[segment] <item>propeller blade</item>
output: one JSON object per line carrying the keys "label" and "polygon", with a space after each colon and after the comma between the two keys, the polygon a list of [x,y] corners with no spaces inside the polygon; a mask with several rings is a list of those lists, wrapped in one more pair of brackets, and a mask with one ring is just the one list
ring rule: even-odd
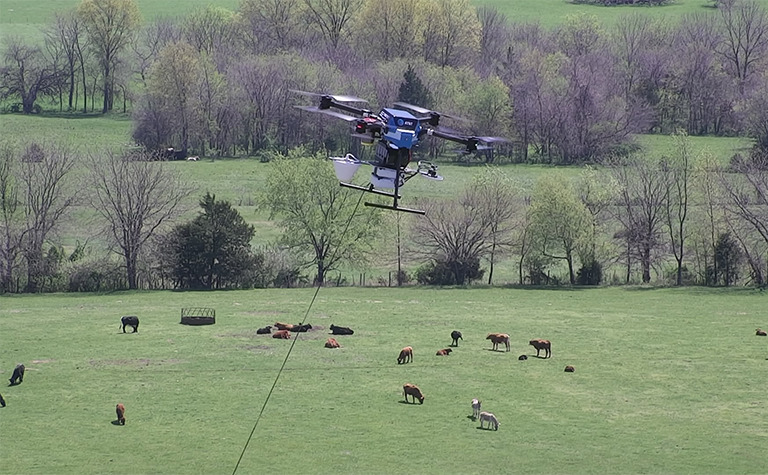
{"label": "propeller blade", "polygon": [[503,137],[483,136],[479,136],[481,137],[473,137],[475,138],[482,142],[487,143],[508,142],[510,142],[510,140]]}
{"label": "propeller blade", "polygon": [[327,115],[344,120],[348,122],[353,122],[359,120],[359,118],[338,112],[328,109],[321,109],[316,106],[293,106],[296,108],[309,112],[317,113],[321,113]]}
{"label": "propeller blade", "polygon": [[313,97],[329,97],[338,102],[361,102],[368,103],[368,101],[364,99],[353,96],[341,95],[318,93],[310,92],[292,89],[289,89],[290,92]]}
{"label": "propeller blade", "polygon": [[439,121],[439,117],[445,117],[464,122],[469,122],[468,120],[462,117],[456,115],[440,112],[435,111],[411,104],[403,102],[395,102],[393,105],[396,107],[404,108],[425,116],[424,119],[429,118],[437,118]]}
{"label": "propeller blade", "polygon": [[434,111],[418,106],[403,102],[395,102],[392,104],[396,107],[408,109],[421,114],[429,114]]}

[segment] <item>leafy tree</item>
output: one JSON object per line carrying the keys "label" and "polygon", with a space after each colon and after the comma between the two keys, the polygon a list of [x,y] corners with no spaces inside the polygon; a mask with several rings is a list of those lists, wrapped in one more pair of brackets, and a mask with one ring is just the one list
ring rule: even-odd
{"label": "leafy tree", "polygon": [[[413,27],[419,23],[418,18],[421,2],[414,0],[392,0],[385,2],[365,2],[358,16],[357,28],[355,28],[357,39],[356,44],[368,58],[378,58],[387,61],[397,58],[413,58],[416,48],[419,29]],[[376,42],[370,39],[376,37]]]}
{"label": "leafy tree", "polygon": [[334,49],[338,47],[343,37],[347,32],[348,25],[352,19],[362,6],[364,2],[361,0],[303,0],[307,11],[307,17],[311,26],[315,27],[321,34],[327,45]]}
{"label": "leafy tree", "polygon": [[255,270],[257,259],[250,247],[250,242],[255,233],[254,227],[246,223],[236,209],[227,201],[217,201],[214,195],[207,193],[199,203],[203,212],[191,222],[179,225],[174,229],[172,241],[172,252],[174,256],[174,279],[180,288],[191,289],[208,289],[236,288],[248,285],[248,278]]}
{"label": "leafy tree", "polygon": [[263,200],[272,212],[273,216],[277,216],[284,231],[281,239],[282,243],[303,259],[302,267],[314,266],[316,270],[315,282],[320,286],[324,283],[328,272],[339,267],[343,263],[355,264],[363,261],[379,232],[380,214],[373,208],[359,207],[361,198],[358,193],[339,186],[331,165],[321,154],[310,155],[302,149],[294,149],[285,154],[276,154],[271,174],[267,178]]}
{"label": "leafy tree", "polygon": [[412,66],[409,64],[403,76],[403,81],[400,86],[397,100],[427,108],[431,106],[432,99],[430,92],[418,76]]}
{"label": "leafy tree", "polygon": [[743,259],[743,253],[738,243],[730,233],[723,233],[718,238],[715,248],[715,265],[707,269],[710,276],[709,281],[717,284],[720,283],[726,286],[734,284],[737,279],[740,266]]}

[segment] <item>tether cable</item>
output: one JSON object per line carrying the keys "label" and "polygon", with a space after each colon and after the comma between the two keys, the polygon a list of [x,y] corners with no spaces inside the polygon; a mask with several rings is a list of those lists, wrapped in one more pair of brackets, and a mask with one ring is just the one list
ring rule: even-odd
{"label": "tether cable", "polygon": [[[284,369],[295,345],[299,338],[300,333],[296,333],[296,337],[293,340],[273,382],[250,433],[243,448],[231,475],[235,475],[254,434],[257,427],[269,401]],[[344,228],[339,242],[342,243],[350,225],[352,220],[356,214],[365,192],[361,192],[360,197]],[[313,296],[302,320],[299,325],[304,324],[315,301],[321,287],[320,283],[318,282]],[[338,247],[332,256],[332,261],[335,256]]]}

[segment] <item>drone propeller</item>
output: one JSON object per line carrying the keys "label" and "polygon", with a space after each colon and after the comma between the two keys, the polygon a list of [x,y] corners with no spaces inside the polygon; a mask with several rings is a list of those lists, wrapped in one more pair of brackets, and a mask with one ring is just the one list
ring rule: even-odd
{"label": "drone propeller", "polygon": [[364,99],[353,96],[339,95],[319,93],[290,89],[289,90],[290,92],[313,97],[327,97],[332,99],[338,102],[359,102],[368,103],[368,101]]}
{"label": "drone propeller", "polygon": [[427,116],[422,118],[422,120],[426,119],[429,124],[434,127],[438,126],[440,117],[445,117],[464,122],[469,122],[468,120],[462,117],[454,115],[438,112],[408,103],[402,102],[395,102],[393,105],[400,108],[408,109],[418,114]]}
{"label": "drone propeller", "polygon": [[316,106],[293,106],[296,108],[309,112],[315,112],[324,114],[344,120],[348,122],[353,122],[359,120],[359,118],[338,112],[328,109],[321,109]]}

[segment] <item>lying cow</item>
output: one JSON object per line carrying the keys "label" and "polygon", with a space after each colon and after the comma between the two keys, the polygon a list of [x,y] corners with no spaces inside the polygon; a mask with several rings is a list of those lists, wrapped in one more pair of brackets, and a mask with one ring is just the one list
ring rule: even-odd
{"label": "lying cow", "polygon": [[401,350],[397,359],[397,364],[404,364],[412,361],[413,357],[413,350],[411,346],[406,346]]}
{"label": "lying cow", "polygon": [[564,372],[575,372],[575,368],[573,366],[569,365],[567,365],[564,370]]}
{"label": "lying cow", "polygon": [[293,325],[293,327],[291,331],[298,332],[308,332],[313,327],[309,324],[296,324],[298,325]]}
{"label": "lying cow", "polygon": [[328,338],[325,344],[325,347],[328,348],[340,348],[340,344],[338,343],[336,339],[332,338]]}
{"label": "lying cow", "polygon": [[421,404],[423,404],[425,397],[417,386],[410,383],[406,383],[403,387],[404,396],[407,403],[409,394],[412,398],[414,404],[417,398]]}
{"label": "lying cow", "polygon": [[259,334],[270,334],[271,332],[271,326],[267,326],[262,328],[257,329],[256,333]]}
{"label": "lying cow", "polygon": [[458,340],[460,339],[464,340],[463,339],[461,332],[455,330],[451,332],[452,343],[451,346],[453,346],[457,347],[458,345]]}
{"label": "lying cow", "polygon": [[544,349],[545,353],[544,358],[548,358],[551,357],[551,343],[549,340],[541,339],[533,339],[529,341],[529,345],[533,346],[537,351],[536,357],[539,357],[540,351]]}
{"label": "lying cow", "polygon": [[337,335],[350,335],[355,334],[353,330],[347,327],[337,326],[331,324],[330,327],[332,334]]}
{"label": "lying cow", "polygon": [[290,332],[287,330],[279,330],[272,334],[273,339],[274,338],[281,339],[290,339]]}
{"label": "lying cow", "polygon": [[126,333],[125,329],[127,325],[128,326],[132,327],[134,333],[137,332],[139,324],[139,320],[137,316],[122,316],[121,319],[122,329],[123,333]]}
{"label": "lying cow", "polygon": [[480,412],[479,417],[481,425],[480,428],[484,428],[484,422],[487,421],[488,423],[488,429],[490,429],[493,424],[494,430],[498,430],[499,423],[496,417],[493,413],[487,412]]}
{"label": "lying cow", "polygon": [[436,355],[439,356],[449,356],[452,351],[452,349],[448,348],[444,349],[442,349],[437,351]]}
{"label": "lying cow", "polygon": [[293,324],[289,324],[278,322],[276,322],[274,326],[278,330],[284,330],[293,331],[294,326]]}
{"label": "lying cow", "polygon": [[125,406],[121,403],[120,403],[116,405],[117,422],[122,425],[125,425]]}
{"label": "lying cow", "polygon": [[494,351],[498,350],[499,343],[504,343],[508,353],[510,350],[510,338],[508,334],[498,333],[490,333],[485,339],[491,340],[493,344],[492,348]]}
{"label": "lying cow", "polygon": [[12,376],[9,380],[11,385],[20,384],[23,380],[24,375],[25,371],[25,364],[18,364],[14,369]]}
{"label": "lying cow", "polygon": [[756,335],[759,336],[768,336],[768,333],[765,331],[759,328],[757,329],[756,330]]}

